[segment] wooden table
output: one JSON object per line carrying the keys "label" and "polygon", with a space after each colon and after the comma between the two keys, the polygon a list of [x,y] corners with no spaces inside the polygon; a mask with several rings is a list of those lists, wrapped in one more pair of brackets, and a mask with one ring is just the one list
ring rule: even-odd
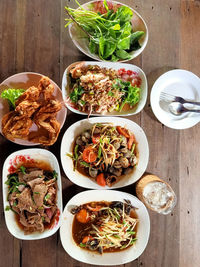
{"label": "wooden table", "polygon": [[[200,136],[200,129],[198,125],[190,129],[181,131],[169,129],[157,121],[151,110],[149,99],[143,111],[139,114],[129,118],[142,126],[146,133],[150,148],[150,157],[147,171],[156,174],[171,184],[177,194],[178,202],[173,212],[167,216],[159,215],[150,211],[151,227],[151,232],[148,245],[142,257],[124,266],[169,267],[195,267],[200,266],[200,241],[199,232],[200,218],[199,169],[200,159],[199,154]],[[64,9],[66,1],[62,0],[0,0],[0,81],[11,75],[19,72],[28,71],[38,72],[47,75],[60,85],[63,72],[68,65],[76,61],[88,59],[74,46],[64,25],[65,14]],[[131,62],[142,68],[147,75],[150,93],[152,85],[159,76],[170,69],[180,68],[189,70],[200,76],[200,37],[199,33],[200,25],[200,2],[196,0],[187,1],[175,0],[162,1],[156,0],[147,1],[143,0],[123,0],[122,2],[131,6],[141,14],[146,21],[149,29],[149,42],[143,53]],[[87,266],[69,257],[63,248],[60,241],[59,232],[46,239],[37,241],[21,241],[14,238],[8,231],[5,224],[3,206],[1,197],[0,210],[0,266],[5,267],[31,266],[36,267]],[[74,194],[84,190],[69,181],[61,168],[62,173],[63,193],[64,206]],[[57,157],[60,163],[59,153],[61,140],[64,132],[71,124],[86,117],[68,113],[67,119],[56,144],[49,148]],[[23,148],[8,141],[0,135],[0,158],[1,170],[4,161],[9,154]],[[121,190],[134,193],[134,185]],[[73,2],[69,5],[75,6]]]}

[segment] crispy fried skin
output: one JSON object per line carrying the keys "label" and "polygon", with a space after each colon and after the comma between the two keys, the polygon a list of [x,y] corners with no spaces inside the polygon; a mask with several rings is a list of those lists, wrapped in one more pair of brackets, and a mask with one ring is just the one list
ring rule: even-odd
{"label": "crispy fried skin", "polygon": [[20,103],[19,104],[16,108],[15,111],[17,111],[21,116],[25,116],[30,118],[33,114],[38,108],[40,105],[39,103],[34,101],[35,102],[32,102],[28,100],[25,100]]}
{"label": "crispy fried skin", "polygon": [[[24,139],[28,139],[30,141],[39,143],[48,146],[54,144],[59,134],[60,130],[60,124],[56,118],[57,112],[61,110],[62,107],[60,102],[53,99],[54,86],[50,83],[50,79],[44,76],[40,79],[38,87],[33,86],[29,88],[20,96],[16,102],[16,106],[15,111],[10,112],[4,115],[2,119],[2,132],[8,139],[13,140],[16,138]],[[39,135],[31,139],[30,136],[29,131],[34,121],[34,123],[39,127],[46,131],[46,135]]]}
{"label": "crispy fried skin", "polygon": [[36,137],[31,139],[31,141],[36,142],[38,142],[44,145],[49,145],[47,146],[54,144],[57,139],[58,136],[60,131],[60,123],[56,120],[56,116],[57,112],[61,109],[61,103],[58,101],[54,100],[50,100],[50,102],[45,105],[41,107],[34,117],[34,121],[38,127],[38,128],[42,128],[47,131],[47,136],[42,136]]}
{"label": "crispy fried skin", "polygon": [[18,99],[15,104],[17,106],[23,101],[28,100],[34,102],[34,101],[38,101],[40,95],[40,91],[37,87],[33,86],[32,86],[26,90]]}
{"label": "crispy fried skin", "polygon": [[17,112],[13,111],[4,115],[2,121],[2,132],[7,139],[13,140],[16,138],[23,139],[27,139],[28,133],[29,135],[29,130],[33,123],[31,119],[26,117],[20,116]]}

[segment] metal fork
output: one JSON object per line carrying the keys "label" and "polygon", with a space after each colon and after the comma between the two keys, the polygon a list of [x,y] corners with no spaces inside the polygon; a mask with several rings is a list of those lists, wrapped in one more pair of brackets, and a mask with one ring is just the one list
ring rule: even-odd
{"label": "metal fork", "polygon": [[160,95],[160,101],[171,102],[178,102],[182,104],[186,104],[185,103],[189,104],[200,105],[200,102],[196,102],[189,100],[185,100],[184,98],[177,96],[172,95],[164,92],[161,92]]}

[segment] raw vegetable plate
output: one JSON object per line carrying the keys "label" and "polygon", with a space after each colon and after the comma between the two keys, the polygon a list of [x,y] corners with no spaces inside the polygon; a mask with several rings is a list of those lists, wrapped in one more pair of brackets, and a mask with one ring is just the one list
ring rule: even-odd
{"label": "raw vegetable plate", "polygon": [[[108,62],[88,61],[83,62],[76,62],[67,67],[63,75],[62,82],[62,93],[64,102],[68,109],[75,113],[84,115],[89,114],[99,116],[128,116],[133,115],[138,113],[142,110],[145,105],[147,97],[147,92],[148,88],[146,76],[144,72],[140,68],[136,66],[131,64],[119,63]],[[83,95],[84,91],[88,94],[93,101],[95,97],[98,97],[96,91],[95,82],[91,83],[91,90],[85,87],[81,87],[77,88],[82,90],[82,92],[77,91],[76,86],[72,85],[71,71],[79,66],[86,67],[86,68],[97,66],[100,68],[100,75],[102,75],[104,69],[110,70],[112,73],[112,69],[116,73],[119,79],[111,79],[111,85],[109,85],[107,94],[105,97],[111,96],[113,100],[106,102],[102,96],[102,95],[107,93],[103,88],[107,86],[104,81],[108,80],[108,76],[101,78],[100,82],[103,82],[98,86],[101,92],[99,93],[101,98],[98,102],[99,108],[104,108],[103,112],[100,110],[90,110],[82,109],[80,105],[77,105],[79,102],[91,105],[92,102],[83,101],[84,97]],[[123,94],[121,98],[118,94],[118,100],[115,96],[116,91],[120,92],[120,94]],[[129,101],[135,101],[132,107]],[[125,92],[122,84],[130,84],[125,86]],[[115,88],[115,83],[119,84],[119,86]],[[86,87],[90,86],[90,84],[85,84]],[[123,104],[127,101],[128,106]],[[133,85],[136,82],[136,84],[139,80],[139,84]],[[135,92],[135,87],[139,88]],[[131,81],[128,83],[126,79]],[[84,78],[85,77],[80,77],[80,79]],[[114,101],[113,105],[111,101]]]}
{"label": "raw vegetable plate", "polygon": [[[145,171],[147,167],[149,156],[149,148],[147,139],[145,134],[141,127],[134,122],[130,120],[122,118],[116,117],[97,117],[95,118],[85,119],[77,122],[70,126],[64,134],[61,145],[61,162],[65,173],[68,178],[74,183],[80,186],[91,189],[112,189],[127,186],[135,182],[142,176]],[[137,144],[137,152],[138,156],[137,159],[137,163],[132,172],[122,176],[114,183],[110,187],[106,185],[105,186],[101,186],[97,183],[96,178],[91,178],[81,171],[80,173],[76,168],[74,169],[74,163],[72,159],[69,155],[73,155],[75,144],[76,138],[83,132],[91,128],[96,123],[102,124],[105,123],[110,123],[114,126],[120,126],[125,128],[134,134]]]}
{"label": "raw vegetable plate", "polygon": [[[62,208],[62,186],[61,181],[60,170],[58,162],[56,158],[52,153],[47,150],[34,148],[35,149],[26,149],[17,151],[8,156],[3,165],[2,180],[3,202],[4,206],[5,220],[7,227],[10,233],[15,237],[22,240],[35,240],[42,239],[48,237],[52,235],[59,229],[61,220]],[[20,194],[19,187],[21,185],[16,185],[16,177],[14,182],[15,187],[13,189],[13,186],[9,188],[9,184],[5,183],[8,179],[8,175],[15,172],[18,166],[29,165],[30,163],[33,167],[36,162],[40,162],[46,165],[46,164],[50,165],[51,169],[54,170],[57,175],[57,213],[56,213],[52,223],[49,227],[42,232],[35,232],[30,234],[25,234],[23,230],[19,225],[16,219],[15,212],[11,210],[7,196],[9,191],[12,189],[12,192],[17,192],[16,196],[17,198],[17,194]],[[29,196],[24,197],[24,206],[27,200],[27,206],[25,206],[25,211],[30,204]],[[13,204],[13,206],[18,207]],[[24,190],[26,190],[26,186]]]}
{"label": "raw vegetable plate", "polygon": [[146,23],[140,15],[132,8],[119,2],[113,1],[92,1],[82,5],[77,9],[72,9],[66,6],[66,11],[68,15],[68,19],[66,19],[66,26],[69,26],[69,34],[76,47],[86,55],[96,60],[103,61],[120,61],[122,62],[130,60],[142,53],[148,41],[148,31]]}
{"label": "raw vegetable plate", "polygon": [[[69,201],[65,207],[62,218],[60,233],[61,240],[63,247],[68,254],[72,257],[77,260],[88,264],[97,265],[103,265],[107,266],[112,265],[119,265],[127,263],[132,261],[139,257],[143,252],[148,242],[150,231],[150,221],[147,209],[142,202],[132,195],[127,193],[113,190],[114,191],[110,191],[88,190],[80,193],[76,195]],[[110,202],[115,201],[119,201],[124,202],[124,199],[129,200],[133,206],[137,208],[136,211],[139,221],[137,232],[137,239],[134,245],[124,250],[113,252],[106,252],[101,255],[95,251],[90,251],[79,247],[75,242],[72,236],[72,227],[74,214],[73,216],[70,211],[73,207],[81,205],[90,202],[97,201],[106,201]]]}
{"label": "raw vegetable plate", "polygon": [[[0,95],[5,90],[10,88],[17,89],[23,89],[25,90],[32,86],[36,86],[37,87],[39,82],[43,75],[38,73],[30,72],[22,72],[24,73],[19,73],[11,76],[9,77],[0,84]],[[3,116],[9,112],[10,108],[8,100],[1,97],[0,98],[0,132],[2,135],[2,120]],[[61,110],[57,113],[56,118],[60,124],[60,128],[62,128],[66,118],[67,110],[63,104]],[[62,93],[60,89],[56,83],[54,81],[50,80],[51,83],[54,87],[53,97],[60,102],[62,102]],[[23,139],[19,139],[15,138],[12,142],[22,145],[28,146],[32,145],[33,146],[38,145],[38,143],[34,143],[30,141]],[[33,122],[33,124],[29,130],[29,133],[33,133],[36,134],[37,132],[37,127]],[[17,95],[14,96],[17,97]]]}

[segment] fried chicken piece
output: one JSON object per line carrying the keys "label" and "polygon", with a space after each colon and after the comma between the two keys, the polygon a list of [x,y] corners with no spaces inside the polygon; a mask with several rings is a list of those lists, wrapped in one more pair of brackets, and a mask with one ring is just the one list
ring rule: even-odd
{"label": "fried chicken piece", "polygon": [[23,101],[17,105],[15,111],[17,111],[20,115],[25,117],[25,116],[30,118],[33,114],[39,107],[40,105],[39,103],[34,101],[35,102],[32,102],[28,100],[25,100]]}
{"label": "fried chicken piece", "polygon": [[44,96],[44,100],[50,100],[52,97],[54,90],[54,85],[50,83],[50,79],[48,77],[44,76],[40,79],[38,87],[41,92],[42,92]]}
{"label": "fried chicken piece", "polygon": [[34,121],[38,127],[38,128],[42,128],[46,130],[47,134],[47,136],[40,136],[30,139],[30,141],[42,144],[48,146],[53,145],[56,141],[60,131],[60,124],[56,119],[54,114],[46,113],[42,113],[44,114],[36,114]]}
{"label": "fried chicken piece", "polygon": [[38,87],[40,91],[43,91],[46,87],[50,85],[50,79],[46,76],[44,76],[40,79]]}
{"label": "fried chicken piece", "polygon": [[28,139],[27,138],[29,134],[29,129],[31,128],[32,124],[33,123],[31,119],[26,117],[20,116],[17,112],[13,111],[4,115],[2,119],[2,132],[5,137],[11,140],[14,140],[15,138],[26,139]]}
{"label": "fried chicken piece", "polygon": [[28,100],[31,101],[35,102],[33,101],[38,101],[40,95],[40,91],[37,87],[33,86],[32,86],[26,90],[18,99],[15,104],[16,104],[17,107],[22,101]]}
{"label": "fried chicken piece", "polygon": [[47,146],[53,145],[56,141],[60,131],[60,123],[57,121],[56,116],[57,113],[61,108],[62,107],[60,102],[56,100],[51,100],[48,102],[37,111],[33,119],[35,123],[38,127],[43,129],[46,131],[46,135],[35,137],[30,139],[30,141],[40,143]]}
{"label": "fried chicken piece", "polygon": [[61,110],[62,106],[60,102],[56,100],[50,100],[49,102],[45,102],[47,103],[41,107],[37,113],[37,114],[48,113],[56,113]]}
{"label": "fried chicken piece", "polygon": [[44,96],[45,101],[46,100],[50,100],[52,97],[53,91],[54,93],[54,88],[53,84],[49,84],[45,89],[43,92]]}

